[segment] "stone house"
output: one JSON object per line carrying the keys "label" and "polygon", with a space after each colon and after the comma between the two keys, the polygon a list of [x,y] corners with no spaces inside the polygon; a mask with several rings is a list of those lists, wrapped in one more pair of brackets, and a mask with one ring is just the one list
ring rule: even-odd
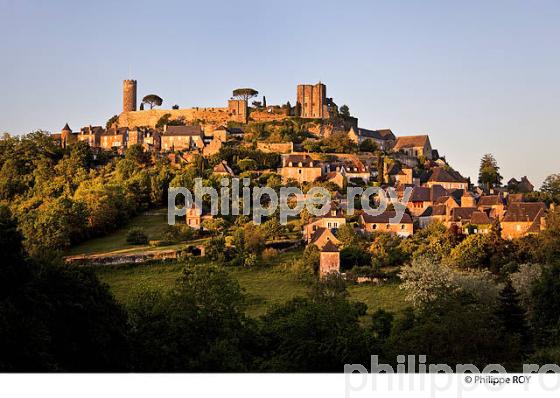
{"label": "stone house", "polygon": [[112,128],[108,129],[102,133],[101,138],[101,147],[108,150],[112,149],[116,149],[120,152],[124,151],[128,146],[128,128]]}
{"label": "stone house", "polygon": [[323,176],[323,168],[319,162],[314,160],[308,155],[292,154],[282,155],[282,167],[278,169],[278,174],[282,177],[283,181],[294,180],[300,183],[307,182],[312,182]]}
{"label": "stone house", "polygon": [[434,167],[431,171],[430,175],[425,185],[429,187],[436,185],[439,185],[446,189],[457,189],[468,190],[468,181],[457,172],[451,169],[442,167]]}
{"label": "stone house", "polygon": [[205,144],[202,150],[204,156],[211,156],[218,153],[222,147],[223,143],[222,139],[216,136],[214,136],[214,138],[207,144]]}
{"label": "stone house", "polygon": [[[418,216],[422,214],[426,209],[434,204],[440,198],[448,195],[447,191],[439,185],[435,185],[430,187],[414,187],[410,196],[409,200],[406,205],[407,208],[413,216]],[[399,189],[399,191],[399,197],[401,194]],[[404,191],[401,193],[404,194]]]}
{"label": "stone house", "polygon": [[77,135],[77,141],[82,141],[86,142],[93,148],[97,148],[101,146],[101,137],[104,131],[103,127],[99,126],[93,126],[89,125],[91,126],[82,127]]}
{"label": "stone house", "polygon": [[479,198],[477,206],[479,210],[487,213],[490,217],[495,218],[502,219],[505,213],[506,205],[506,201],[502,195],[484,195]]}
{"label": "stone house", "polygon": [[439,205],[428,206],[424,211],[418,218],[419,226],[421,228],[426,228],[430,224],[434,222],[440,222],[445,224],[449,216],[447,207],[443,204],[437,204]]}
{"label": "stone house", "polygon": [[213,174],[228,177],[233,177],[234,175],[233,171],[232,170],[229,166],[226,161],[222,161],[215,166],[214,166],[213,170]]}
{"label": "stone house", "polygon": [[193,203],[191,207],[187,209],[186,216],[186,224],[191,228],[197,230],[201,230],[203,221],[207,219],[212,219],[212,215],[203,215],[202,209],[198,207]]}
{"label": "stone house", "polygon": [[396,213],[395,211],[386,211],[379,215],[370,215],[364,212],[359,216],[359,222],[364,231],[370,233],[374,232],[391,233],[395,234],[401,237],[405,237],[413,235],[414,232],[412,219],[409,214],[405,213],[399,223],[393,223],[389,220],[395,217]]}
{"label": "stone house", "polygon": [[317,228],[312,235],[310,241],[309,239],[309,244],[313,244],[320,248],[324,246],[327,242],[331,242],[337,245],[341,244],[340,240],[336,237],[332,230],[327,228]]}
{"label": "stone house", "polygon": [[397,137],[395,144],[392,150],[396,152],[401,152],[405,154],[410,157],[422,157],[431,161],[432,157],[432,147],[428,135],[419,135],[415,136],[405,136]]}
{"label": "stone house", "polygon": [[509,192],[516,193],[526,193],[533,192],[534,188],[534,186],[528,179],[526,175],[519,180],[515,178],[511,178],[508,182],[507,187]]}
{"label": "stone house", "polygon": [[204,139],[202,129],[198,125],[180,126],[170,126],[166,125],[162,134],[161,135],[161,151],[171,151],[190,150],[195,148],[204,149]]}
{"label": "stone house", "polygon": [[390,129],[375,130],[371,130],[360,128],[356,128],[352,126],[349,130],[347,134],[350,139],[357,145],[361,145],[364,141],[369,140],[373,141],[377,146],[380,150],[387,151],[392,149],[395,144],[396,138]]}
{"label": "stone house", "polygon": [[340,251],[337,245],[336,245],[331,241],[327,241],[323,246],[319,248],[320,252],[320,258],[319,273],[320,279],[331,273],[340,273]]}
{"label": "stone house", "polygon": [[304,226],[303,233],[303,237],[306,242],[310,243],[313,239],[315,232],[321,229],[327,229],[331,231],[335,231],[342,226],[346,224],[346,220],[344,216],[343,211],[335,205],[331,204],[331,210],[326,214],[322,216],[315,218],[310,222]]}
{"label": "stone house", "polygon": [[502,233],[502,237],[509,239],[519,238],[531,234],[539,234],[545,227],[546,207],[545,203],[539,202],[516,202],[509,205],[501,222]]}

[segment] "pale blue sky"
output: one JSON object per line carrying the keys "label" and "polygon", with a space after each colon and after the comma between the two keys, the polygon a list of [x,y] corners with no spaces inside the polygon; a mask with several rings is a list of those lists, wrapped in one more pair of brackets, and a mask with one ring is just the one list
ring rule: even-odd
{"label": "pale blue sky", "polygon": [[164,98],[164,106],[223,106],[233,88],[250,85],[266,95],[268,104],[294,102],[297,83],[325,82],[328,94],[340,105],[347,103],[363,128],[391,128],[397,135],[429,133],[433,144],[462,173],[476,180],[479,159],[486,151],[495,154],[505,178],[526,175],[538,186],[546,175],[560,171],[560,1],[335,1],[181,1],[173,2],[155,1],[108,2],[0,0],[0,130],[18,134],[41,128],[57,132],[67,121],[74,130],[86,124],[102,124],[121,109],[122,79],[137,78],[140,96],[155,92]]}

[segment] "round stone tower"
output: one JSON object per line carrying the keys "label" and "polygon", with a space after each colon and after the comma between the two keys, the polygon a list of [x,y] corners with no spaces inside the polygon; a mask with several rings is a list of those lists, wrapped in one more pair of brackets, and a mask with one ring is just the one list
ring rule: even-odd
{"label": "round stone tower", "polygon": [[137,107],[137,80],[123,80],[123,112],[136,111]]}

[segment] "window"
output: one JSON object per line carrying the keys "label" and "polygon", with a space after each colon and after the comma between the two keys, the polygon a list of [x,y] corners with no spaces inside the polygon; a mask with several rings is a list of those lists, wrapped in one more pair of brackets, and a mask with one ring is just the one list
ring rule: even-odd
{"label": "window", "polygon": [[390,225],[388,223],[386,226],[387,231],[388,230],[390,229]]}
{"label": "window", "polygon": [[373,230],[377,229],[377,225],[375,224],[373,224],[372,227]]}

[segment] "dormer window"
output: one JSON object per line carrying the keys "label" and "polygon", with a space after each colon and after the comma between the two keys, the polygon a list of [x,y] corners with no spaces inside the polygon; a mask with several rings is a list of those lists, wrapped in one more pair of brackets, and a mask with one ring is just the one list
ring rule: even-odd
{"label": "dormer window", "polygon": [[291,163],[290,161],[288,164],[289,167],[292,167],[293,165],[292,161]]}
{"label": "dormer window", "polygon": [[302,162],[299,162],[298,165],[300,167],[304,166],[303,165]]}
{"label": "dormer window", "polygon": [[313,167],[313,162],[310,162],[310,167]]}

